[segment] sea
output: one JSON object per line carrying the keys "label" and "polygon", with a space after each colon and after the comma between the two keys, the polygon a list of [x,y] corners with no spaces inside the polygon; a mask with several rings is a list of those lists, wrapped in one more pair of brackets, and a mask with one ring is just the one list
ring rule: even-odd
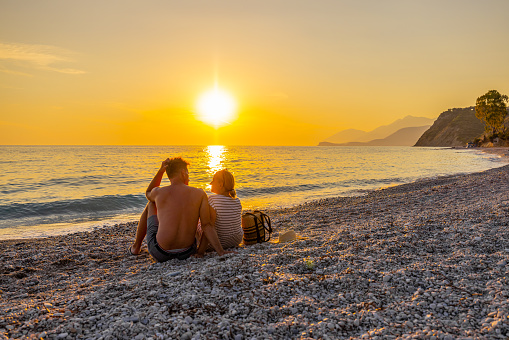
{"label": "sea", "polygon": [[[507,161],[497,156],[467,149],[405,147],[329,147],[307,146],[232,146],[211,145],[207,146],[0,146],[0,239],[44,237],[94,229],[107,225],[137,220],[146,203],[145,190],[164,159],[180,155],[190,162],[190,185],[209,191],[211,178],[216,171],[226,168],[234,174],[237,193],[245,210],[290,207],[309,201],[339,196],[352,196],[363,195],[372,190],[446,175],[472,173],[506,165]],[[169,184],[168,178],[163,178],[162,186]]]}

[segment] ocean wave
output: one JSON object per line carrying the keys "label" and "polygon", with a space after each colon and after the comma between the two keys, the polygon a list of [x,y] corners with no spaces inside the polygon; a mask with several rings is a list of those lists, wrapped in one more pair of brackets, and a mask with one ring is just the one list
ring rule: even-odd
{"label": "ocean wave", "polygon": [[399,183],[403,183],[411,181],[407,178],[401,177],[395,177],[393,178],[379,178],[357,179],[352,179],[340,181],[333,181],[317,183],[313,183],[293,185],[268,186],[266,187],[245,187],[237,189],[237,194],[241,197],[247,197],[252,198],[259,195],[268,195],[282,193],[313,191],[319,191],[325,189],[342,188],[346,189],[351,188],[360,188],[361,190],[366,187],[379,187]]}
{"label": "ocean wave", "polygon": [[0,185],[0,194],[7,194],[25,192],[37,190],[47,190],[53,188],[57,189],[63,187],[71,188],[90,187],[102,187],[114,185],[123,186],[132,186],[138,184],[142,187],[151,179],[147,179],[144,183],[139,179],[125,178],[118,176],[113,177],[102,175],[89,175],[85,176],[70,176],[45,179],[32,182],[28,182],[20,180],[19,182],[13,181],[4,185]]}
{"label": "ocean wave", "polygon": [[0,205],[0,214],[3,220],[31,218],[47,218],[53,216],[76,216],[93,215],[95,216],[108,213],[116,213],[129,210],[136,208],[142,209],[145,205],[147,201],[144,195],[107,195],[109,196],[94,197],[78,199],[38,203],[15,203],[7,205]]}

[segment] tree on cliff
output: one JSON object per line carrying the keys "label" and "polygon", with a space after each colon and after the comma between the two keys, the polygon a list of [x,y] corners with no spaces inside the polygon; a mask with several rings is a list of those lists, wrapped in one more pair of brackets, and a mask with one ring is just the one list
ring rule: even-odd
{"label": "tree on cliff", "polygon": [[501,95],[497,90],[491,90],[477,99],[475,109],[475,114],[477,118],[486,123],[486,127],[485,128],[487,132],[491,131],[493,135],[498,131],[504,132],[505,128],[504,124],[504,120],[507,114],[507,109],[508,95]]}

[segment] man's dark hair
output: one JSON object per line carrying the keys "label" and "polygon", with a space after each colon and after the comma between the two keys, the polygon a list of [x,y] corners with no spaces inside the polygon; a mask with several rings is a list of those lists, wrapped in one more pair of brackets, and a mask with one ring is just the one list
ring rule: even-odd
{"label": "man's dark hair", "polygon": [[168,178],[172,178],[182,170],[186,170],[188,165],[191,164],[185,160],[181,157],[175,157],[170,159],[166,167],[166,173],[168,177]]}

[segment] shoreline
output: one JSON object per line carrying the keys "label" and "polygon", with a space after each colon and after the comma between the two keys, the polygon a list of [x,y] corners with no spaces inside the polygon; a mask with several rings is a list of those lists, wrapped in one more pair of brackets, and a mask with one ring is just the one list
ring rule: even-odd
{"label": "shoreline", "polygon": [[268,338],[397,338],[407,335],[429,339],[476,338],[504,338],[509,335],[509,280],[507,275],[509,257],[509,164],[478,173],[447,176],[400,185],[370,192],[363,196],[322,199],[287,209],[267,210],[275,227],[274,239],[282,232],[292,229],[305,239],[289,243],[267,243],[238,249],[238,254],[217,257],[213,252],[202,259],[172,260],[162,264],[155,263],[145,250],[137,257],[127,255],[127,248],[133,241],[137,223],[129,223],[55,237],[1,241],[0,312],[0,335],[9,338],[34,338],[65,339],[166,338],[199,339],[223,337],[235,339]]}
{"label": "shoreline", "polygon": [[509,147],[493,147],[489,148],[478,148],[484,153],[486,153],[498,155],[501,158],[509,159]]}
{"label": "shoreline", "polygon": [[[0,241],[13,240],[26,240],[42,238],[47,238],[72,234],[78,232],[90,232],[108,226],[124,223],[137,223],[139,216],[137,215],[131,218],[114,217],[116,218],[100,221],[89,221],[78,223],[59,222],[54,224],[40,225],[12,228],[0,229]],[[449,149],[455,149],[459,150],[472,151],[480,154],[484,153],[489,154],[494,154],[506,160],[502,162],[509,162],[509,147],[475,148],[468,149],[463,147],[452,147]],[[365,196],[367,193],[385,188],[389,186],[396,186],[423,181],[432,180],[437,177],[425,177],[416,179],[412,182],[383,185],[379,187],[367,189],[353,189],[348,193],[338,197],[350,197]],[[298,206],[309,203],[315,200],[320,200],[320,198],[298,203],[294,203],[288,206],[283,206],[267,208],[260,208],[263,210],[272,210],[291,209]],[[18,228],[22,231],[27,231],[27,235],[20,237],[13,236],[18,232]],[[438,177],[451,176],[464,173],[460,172],[452,175],[438,175]],[[52,232],[49,230],[57,230]],[[65,225],[62,227],[59,225]]]}

